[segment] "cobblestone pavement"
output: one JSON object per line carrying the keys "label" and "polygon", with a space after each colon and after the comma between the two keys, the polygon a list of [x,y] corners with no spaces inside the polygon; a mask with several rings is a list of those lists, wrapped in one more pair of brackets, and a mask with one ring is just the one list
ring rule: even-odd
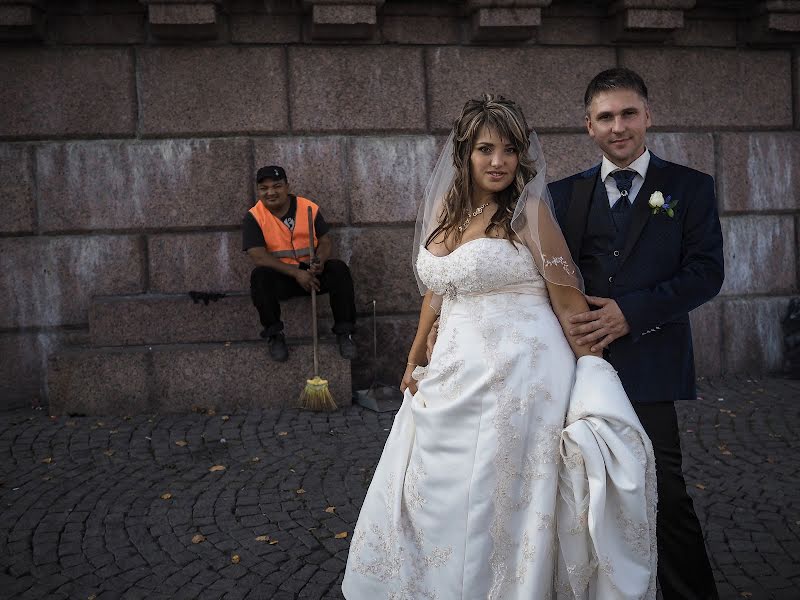
{"label": "cobblestone pavement", "polygon": [[[40,599],[177,598],[273,599],[342,598],[339,587],[358,510],[393,418],[391,413],[376,414],[355,406],[327,416],[292,410],[207,415],[49,418],[41,411],[29,410],[0,413],[0,597]],[[722,599],[800,599],[800,433],[800,382],[773,378],[762,380],[733,379],[701,382],[701,401],[680,405],[687,479],[705,530]]]}

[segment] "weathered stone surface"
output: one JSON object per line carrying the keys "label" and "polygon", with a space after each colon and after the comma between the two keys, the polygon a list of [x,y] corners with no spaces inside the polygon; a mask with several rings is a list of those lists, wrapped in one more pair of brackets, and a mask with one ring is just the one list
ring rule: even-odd
{"label": "weathered stone surface", "polygon": [[383,41],[388,43],[407,44],[458,44],[461,40],[461,29],[459,19],[454,17],[435,17],[420,15],[384,15],[381,22],[381,32]]}
{"label": "weathered stone surface", "polygon": [[790,216],[749,216],[722,217],[726,279],[720,294],[735,294],[740,293],[755,294],[770,293],[775,294],[788,293],[797,289],[796,270],[797,250],[794,219]]}
{"label": "weathered stone surface", "polygon": [[602,157],[601,152],[587,134],[541,134],[540,141],[547,163],[547,181],[552,182],[585,170],[599,163]]}
{"label": "weathered stone surface", "polygon": [[[346,224],[348,216],[347,203],[350,192],[347,170],[348,138],[333,136],[331,137],[286,137],[258,139],[254,142],[254,168],[273,164],[283,166],[286,170],[291,192],[308,198],[320,205],[324,217],[329,223]],[[254,182],[255,173],[249,179]]]}
{"label": "weathered stone surface", "polygon": [[79,44],[83,45],[102,44],[141,44],[146,41],[145,14],[130,14],[112,13],[105,14],[61,15],[50,19],[48,23],[48,37],[58,44]]}
{"label": "weathered stone surface", "polygon": [[593,16],[568,15],[560,16],[551,16],[546,14],[542,16],[542,23],[536,33],[536,38],[539,43],[545,45],[570,45],[593,46],[604,44],[608,42],[608,28],[604,19]]}
{"label": "weathered stone surface", "polygon": [[794,123],[796,128],[800,128],[800,49],[795,51],[794,56],[794,100],[795,98],[794,107]]}
{"label": "weathered stone surface", "polygon": [[[162,346],[153,349],[154,382],[158,400],[158,412],[189,412],[193,407],[212,408],[220,410],[267,408],[281,408],[294,406],[309,379],[313,377],[312,346],[308,344],[289,346],[289,360],[285,363],[276,363],[270,359],[267,345],[263,343],[241,342],[229,344],[208,344],[192,346]],[[351,405],[351,386],[350,363],[340,357],[334,344],[321,344],[319,348],[319,375],[328,380],[331,393],[339,406]]]}
{"label": "weathered stone surface", "polygon": [[128,415],[152,412],[149,397],[147,352],[140,349],[87,349],[70,349],[57,352],[49,361],[47,383],[50,414],[57,415],[72,413],[95,415]]}
{"label": "weathered stone surface", "polygon": [[[258,316],[248,294],[237,293],[206,304],[202,301],[194,302],[188,294],[175,295],[153,294],[94,298],[89,313],[91,343],[95,346],[111,346],[261,340],[259,333],[262,329]],[[308,297],[291,299],[280,304],[286,334],[289,339],[311,337],[311,301]],[[332,322],[328,295],[320,295],[318,299],[319,335],[328,335]]]}
{"label": "weathered stone surface", "polygon": [[647,84],[654,111],[654,125],[661,127],[767,127],[792,126],[790,80],[790,54],[785,51],[745,51],[721,49],[664,49],[638,48],[621,50],[620,64],[642,73]]}
{"label": "weathered stone surface", "polygon": [[472,15],[471,23],[472,31],[472,39],[476,41],[508,41],[527,40],[532,36],[541,22],[541,9],[537,8],[482,8],[475,11]]}
{"label": "weathered stone surface", "polygon": [[424,194],[424,190],[444,141],[433,136],[415,137],[382,138],[372,137],[353,138],[349,158],[349,171],[351,179],[351,218],[353,224],[415,222],[418,206]]}
{"label": "weathered stone surface", "polygon": [[519,103],[525,112],[529,125],[537,129],[552,127],[583,128],[583,112],[582,100],[586,85],[596,73],[615,64],[614,50],[610,48],[494,48],[443,47],[427,50],[427,74],[431,127],[437,130],[449,130],[467,98],[479,98],[483,92],[498,93]]}
{"label": "weathered stone surface", "polygon": [[725,342],[725,372],[730,373],[750,373],[779,372],[783,367],[783,336],[781,321],[785,318],[790,297],[774,297],[772,298],[752,298],[730,299],[724,302],[723,319]]}
{"label": "weathered stone surface", "polygon": [[722,363],[724,350],[722,342],[722,300],[713,300],[690,312],[690,318],[692,330],[693,345],[696,374],[703,377],[708,377],[720,375],[723,368]]}
{"label": "weathered stone surface", "polygon": [[414,233],[413,228],[392,228],[377,227],[358,229],[354,228],[338,231],[338,256],[350,265],[353,276],[356,298],[356,307],[357,311],[371,310],[371,303],[374,298],[377,302],[377,310],[382,313],[405,311],[419,311],[421,299],[413,273],[411,262],[411,255]]}
{"label": "weathered stone surface", "polygon": [[217,9],[214,2],[152,2],[148,1],[148,19],[151,31],[154,36],[165,39],[212,39],[217,37],[218,27]]}
{"label": "weathered stone surface", "polygon": [[0,106],[4,107],[0,114],[0,137],[34,137],[80,135],[129,135],[135,132],[135,98],[133,57],[129,49],[74,49],[10,48],[3,50],[3,59],[0,63]]}
{"label": "weathered stone surface", "polygon": [[623,27],[627,29],[661,29],[672,30],[682,28],[684,23],[683,10],[670,10],[638,8],[624,9],[620,14],[623,20]]}
{"label": "weathered stone surface", "polygon": [[776,133],[720,134],[720,140],[722,205],[725,211],[776,210],[800,209],[800,133]]}
{"label": "weathered stone surface", "polygon": [[666,160],[690,167],[715,177],[715,161],[713,136],[709,134],[677,133],[654,133],[647,134],[647,147],[658,156]]}
{"label": "weathered stone surface", "polygon": [[676,46],[700,46],[735,47],[737,43],[737,20],[733,19],[724,20],[718,19],[701,19],[688,17],[684,19],[684,26],[680,29],[673,32],[672,39]]}
{"label": "weathered stone surface", "polygon": [[376,328],[377,336],[377,362],[374,358],[371,309],[369,308],[370,316],[363,319],[359,326],[359,332],[354,338],[358,347],[358,360],[353,362],[353,383],[355,389],[367,389],[374,381],[398,387],[406,367],[407,357],[416,333],[418,317],[414,315],[394,316],[382,316],[377,318]]}
{"label": "weathered stone surface", "polygon": [[45,231],[109,229],[164,228],[240,224],[243,216],[252,204],[249,143],[245,140],[164,140],[151,142],[114,141],[106,142],[82,142],[43,145],[38,148],[36,158],[40,195],[40,227]]}
{"label": "weathered stone surface", "polygon": [[0,3],[0,40],[20,40],[39,39],[43,36],[44,26],[44,13],[41,3],[36,1],[10,3],[6,2]]}
{"label": "weathered stone surface", "polygon": [[148,236],[149,282],[148,291],[164,293],[186,293],[190,291],[213,292],[245,291],[249,289],[249,278],[252,267],[246,254],[242,251],[241,232],[226,232],[174,234],[162,234]]}
{"label": "weathered stone surface", "polygon": [[17,144],[0,144],[0,202],[4,208],[0,216],[0,232],[6,233],[31,232],[34,228],[34,221],[35,207],[33,195],[32,161],[32,152],[30,146]]}
{"label": "weathered stone surface", "polygon": [[167,47],[142,49],[138,60],[142,131],[145,135],[224,133],[255,133],[282,131],[288,128],[286,97],[287,85],[283,50],[278,48],[240,47]]}
{"label": "weathered stone surface", "polygon": [[0,238],[0,296],[5,299],[4,309],[0,314],[0,328],[86,324],[90,298],[95,295],[135,293],[142,291],[143,249],[139,239],[134,236],[95,235],[87,236]]}
{"label": "weathered stone surface", "polygon": [[312,17],[311,26],[312,36],[317,39],[361,39],[371,37],[375,32],[377,20],[376,6],[367,4],[345,4],[331,5],[314,5],[312,9]]}
{"label": "weathered stone surface", "polygon": [[301,14],[290,15],[234,14],[229,17],[231,36],[231,41],[235,43],[256,43],[279,44],[295,43],[301,41]]}
{"label": "weathered stone surface", "polygon": [[423,63],[421,50],[413,48],[370,47],[355,48],[336,47],[298,47],[289,49],[289,68],[291,75],[290,98],[293,129],[301,131],[383,130],[420,131],[426,128]]}

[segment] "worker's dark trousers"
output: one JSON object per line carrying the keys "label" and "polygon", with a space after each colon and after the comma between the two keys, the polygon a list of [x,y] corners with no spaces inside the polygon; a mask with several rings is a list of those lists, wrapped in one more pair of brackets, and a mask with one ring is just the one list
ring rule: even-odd
{"label": "worker's dark trousers", "polygon": [[[284,327],[281,317],[280,301],[299,296],[311,295],[299,285],[295,279],[267,267],[257,267],[252,271],[250,288],[252,301],[259,313],[261,323],[264,328],[261,336],[265,337],[282,332]],[[355,327],[356,317],[353,282],[349,267],[341,260],[331,259],[325,262],[323,271],[318,277],[320,284],[320,294],[328,293],[334,320],[333,332],[337,334],[352,333]]]}

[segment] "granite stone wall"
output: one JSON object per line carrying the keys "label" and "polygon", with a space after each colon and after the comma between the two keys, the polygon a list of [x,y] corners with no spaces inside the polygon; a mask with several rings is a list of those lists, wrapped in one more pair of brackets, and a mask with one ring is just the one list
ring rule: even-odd
{"label": "granite stone wall", "polygon": [[353,365],[353,383],[362,388],[372,380],[370,316],[377,301],[378,380],[397,382],[414,332],[419,301],[409,257],[417,205],[447,130],[465,100],[490,90],[518,100],[541,135],[552,180],[592,166],[600,157],[583,130],[581,101],[585,85],[597,71],[616,65],[632,67],[644,75],[651,92],[653,123],[648,145],[657,155],[714,174],[725,239],[727,278],[719,297],[692,313],[698,370],[703,375],[781,370],[783,350],[780,320],[798,287],[800,268],[800,11],[794,3],[693,1],[451,0],[432,2],[393,0],[0,0],[0,267],[0,407],[46,401],[48,356],[90,342],[89,319],[94,297],[137,296],[149,307],[153,297],[198,290],[233,293],[247,291],[249,266],[240,248],[239,222],[254,200],[253,170],[267,162],[285,165],[293,191],[317,200],[332,225],[337,253],[352,267],[361,319],[359,342],[362,358]]}

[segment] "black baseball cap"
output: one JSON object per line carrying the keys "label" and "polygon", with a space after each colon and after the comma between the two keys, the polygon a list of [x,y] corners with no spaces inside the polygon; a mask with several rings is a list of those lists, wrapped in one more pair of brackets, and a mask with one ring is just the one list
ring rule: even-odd
{"label": "black baseball cap", "polygon": [[265,166],[258,169],[256,180],[258,184],[265,179],[271,179],[287,181],[287,177],[284,169],[279,166]]}

